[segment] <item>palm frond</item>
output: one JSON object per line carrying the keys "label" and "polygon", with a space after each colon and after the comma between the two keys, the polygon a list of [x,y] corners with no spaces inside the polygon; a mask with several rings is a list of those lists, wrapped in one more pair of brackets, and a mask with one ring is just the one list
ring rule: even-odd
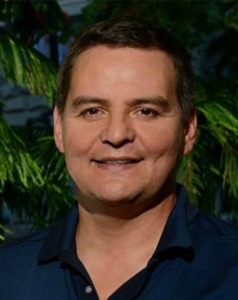
{"label": "palm frond", "polygon": [[48,59],[40,53],[26,44],[15,38],[9,33],[6,30],[0,29],[0,66],[6,79],[11,83],[17,83],[21,87],[27,87],[27,88],[31,94],[46,95],[47,98],[50,104],[53,104],[54,100],[54,96],[56,89],[56,78],[57,72],[55,67],[53,63]]}
{"label": "palm frond", "polygon": [[42,172],[42,176],[44,180],[44,194],[43,205],[46,207],[49,214],[49,219],[53,220],[58,218],[72,203],[75,199],[74,193],[70,190],[69,185],[70,177],[65,165],[65,160],[64,156],[59,152],[55,146],[54,137],[49,135],[50,136],[43,136],[36,139],[34,145],[31,149],[31,154],[34,159],[41,168]]}
{"label": "palm frond", "polygon": [[[197,110],[203,114],[210,126],[214,127],[211,129],[218,129],[213,131],[215,135],[216,134],[219,133],[219,129],[222,128],[223,130],[227,130],[227,132],[223,132],[222,136],[226,135],[224,136],[229,135],[229,132],[231,132],[237,136],[238,136],[238,120],[237,116],[238,111],[238,107],[234,98],[232,103],[229,99],[225,99],[227,100],[223,102],[219,102],[211,101],[213,102],[203,101],[199,101],[197,105]],[[217,136],[220,142],[224,142],[218,135],[218,136]]]}
{"label": "palm frond", "polygon": [[53,136],[44,136],[38,138],[35,142],[31,150],[32,156],[37,163],[41,166],[42,172],[42,176],[48,180],[54,180],[63,184],[68,184],[69,179],[69,175],[65,167],[65,162],[64,157],[56,148]]}
{"label": "palm frond", "polygon": [[35,161],[31,157],[29,153],[25,147],[24,143],[21,139],[13,130],[4,118],[0,115],[0,137],[1,135],[0,144],[0,191],[2,191],[6,181],[15,182],[21,183],[25,188],[30,188],[31,185],[40,186],[44,183],[41,175],[41,171],[39,167]]}
{"label": "palm frond", "polygon": [[188,188],[192,201],[207,211],[215,212],[215,195],[220,187],[222,190],[223,196],[227,202],[232,203],[231,207],[237,211],[238,205],[236,204],[238,197],[238,183],[237,179],[238,167],[238,109],[237,102],[231,94],[227,91],[219,91],[219,93],[212,92],[210,96],[203,88],[199,87],[197,97],[198,126],[197,141],[195,148],[191,154],[183,158],[180,164],[178,174],[178,180],[184,184]]}

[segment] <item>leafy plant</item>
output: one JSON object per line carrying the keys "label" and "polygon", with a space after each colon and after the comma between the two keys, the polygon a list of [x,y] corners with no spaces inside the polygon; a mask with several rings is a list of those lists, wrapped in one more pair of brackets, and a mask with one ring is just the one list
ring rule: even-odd
{"label": "leafy plant", "polygon": [[[68,208],[74,199],[73,194],[68,187],[69,177],[64,164],[64,157],[58,153],[54,145],[51,128],[28,128],[14,128],[10,126],[4,117],[4,103],[2,102],[0,113],[0,197],[0,210],[4,202],[21,217],[30,220],[35,227],[39,228],[61,217],[63,212]],[[44,34],[54,34],[60,30],[61,36],[66,36],[67,28],[70,29],[68,20],[55,0],[49,3],[26,1],[22,3],[18,1],[2,1],[0,5],[0,19],[6,23],[5,28],[0,28],[0,68],[6,80],[11,84],[15,84],[27,90],[34,95],[45,95],[49,103],[49,107],[53,105],[57,86],[56,84],[57,68],[53,62],[35,49],[34,45]],[[30,17],[31,24],[30,28],[26,28],[26,16]],[[5,229],[2,224],[0,228],[4,233]],[[38,20],[32,20],[37,16]],[[48,21],[47,27],[45,21]],[[3,240],[3,235],[0,236]]]}
{"label": "leafy plant", "polygon": [[38,95],[44,95],[47,97],[49,104],[53,105],[56,88],[56,76],[57,72],[56,68],[52,62],[32,47],[22,42],[18,39],[5,30],[0,29],[0,65],[4,75],[8,82],[12,84],[15,83],[21,87],[26,87],[31,94]]}

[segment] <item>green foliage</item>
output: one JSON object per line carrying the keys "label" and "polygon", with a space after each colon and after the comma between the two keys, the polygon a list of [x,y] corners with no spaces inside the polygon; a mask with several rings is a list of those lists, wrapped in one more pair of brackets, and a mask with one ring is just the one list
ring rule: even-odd
{"label": "green foliage", "polygon": [[[28,219],[37,228],[46,226],[47,224],[60,218],[75,199],[68,186],[69,182],[69,177],[64,164],[64,157],[56,150],[52,136],[52,130],[47,128],[12,128],[3,117],[4,103],[0,102],[0,212],[4,201],[12,211],[16,212],[20,218]],[[36,1],[0,1],[0,20],[5,22],[6,28],[0,28],[0,68],[7,81],[11,84],[15,84],[28,90],[32,95],[45,95],[50,106],[53,106],[57,85],[57,68],[52,61],[34,49],[34,45],[44,34],[56,34],[59,30],[61,34],[60,40],[67,40],[71,33],[67,16],[61,10],[57,2],[53,0],[49,3]],[[0,224],[0,233],[6,232],[6,228]],[[3,233],[0,237],[3,240]]]}
{"label": "green foliage", "polygon": [[238,106],[233,96],[227,90],[213,91],[208,92],[208,90],[201,87],[197,87],[197,106],[198,120],[199,124],[197,138],[197,143],[194,151],[182,160],[178,174],[179,181],[184,183],[188,188],[192,196],[193,202],[200,206],[204,210],[212,212],[215,210],[215,197],[218,186],[223,187],[223,194],[226,198],[226,201],[230,203],[233,210],[237,210],[238,190],[238,183],[236,179],[238,168],[238,112]]}
{"label": "green foliage", "polygon": [[35,49],[15,38],[9,33],[5,30],[0,29],[0,67],[7,80],[11,83],[17,83],[21,87],[26,86],[31,94],[40,95],[46,95],[47,98],[50,104],[53,104],[54,100],[54,96],[56,89],[56,77],[57,71],[55,67],[51,61],[35,50]]}
{"label": "green foliage", "polygon": [[4,118],[0,115],[0,137],[1,135],[0,144],[0,191],[1,193],[7,180],[14,184],[15,183],[22,184],[26,188],[30,188],[30,185],[33,184],[38,187],[42,186],[43,181],[40,168],[32,158],[26,148],[24,142],[20,138],[7,123]]}
{"label": "green foliage", "polygon": [[32,156],[41,168],[44,182],[45,200],[45,210],[49,207],[50,220],[58,219],[75,199],[73,195],[68,186],[69,180],[69,175],[65,166],[64,156],[57,151],[55,145],[52,135],[48,136],[45,135],[37,138],[31,150]]}

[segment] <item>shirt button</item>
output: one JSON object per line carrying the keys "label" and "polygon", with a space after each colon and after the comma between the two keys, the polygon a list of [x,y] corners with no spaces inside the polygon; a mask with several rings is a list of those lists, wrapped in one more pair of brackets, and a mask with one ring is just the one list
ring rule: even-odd
{"label": "shirt button", "polygon": [[85,289],[85,291],[88,295],[89,294],[93,291],[92,287],[88,285]]}

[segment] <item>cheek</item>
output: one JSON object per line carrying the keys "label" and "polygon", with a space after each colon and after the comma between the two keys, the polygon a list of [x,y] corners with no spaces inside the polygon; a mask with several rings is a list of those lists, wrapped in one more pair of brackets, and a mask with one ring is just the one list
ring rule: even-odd
{"label": "cheek", "polygon": [[[171,158],[178,155],[178,153],[181,153],[182,147],[182,139],[181,132],[178,130],[174,130],[174,128],[169,128],[169,126],[165,127],[155,128],[152,129],[154,130],[147,130],[143,135],[141,138],[144,147],[149,157],[153,158],[155,160],[168,157],[169,158]],[[147,133],[149,132],[150,134]]]}
{"label": "cheek", "polygon": [[92,135],[85,131],[75,126],[70,126],[65,128],[64,137],[63,141],[65,150],[65,159],[68,171],[71,177],[76,184],[79,189],[86,185],[87,181],[86,179],[91,174],[88,174],[89,170],[90,163],[89,159],[93,142],[92,141]]}
{"label": "cheek", "polygon": [[96,138],[96,132],[92,130],[87,130],[87,128],[77,126],[77,125],[72,126],[72,124],[69,126],[65,126],[63,134],[63,140],[66,156],[72,156],[72,158],[76,156],[80,156],[86,154],[88,154],[93,145]]}

